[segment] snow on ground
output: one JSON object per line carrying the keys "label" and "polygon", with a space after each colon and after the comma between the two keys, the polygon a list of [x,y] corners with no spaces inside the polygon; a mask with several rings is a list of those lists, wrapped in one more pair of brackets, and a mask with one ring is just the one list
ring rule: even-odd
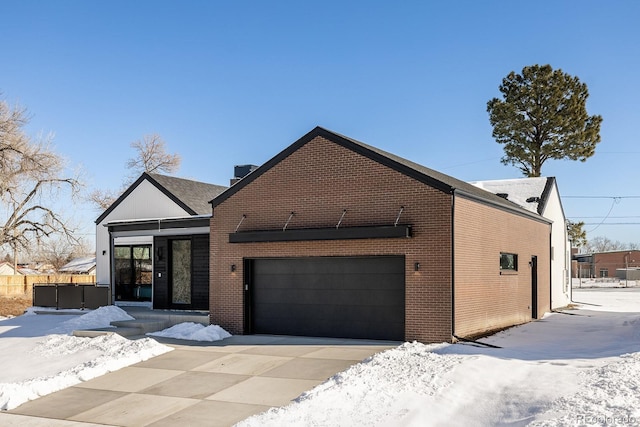
{"label": "snow on ground", "polygon": [[150,336],[166,337],[196,341],[204,341],[209,342],[221,340],[230,337],[232,335],[218,325],[211,325],[205,326],[201,324],[192,322],[183,322],[185,323],[178,324],[162,331],[146,333]]}
{"label": "snow on ground", "polygon": [[[116,334],[111,334],[93,338],[77,337],[69,335],[75,330],[108,327],[112,321],[129,320],[134,319],[118,306],[106,306],[92,311],[66,310],[61,314],[52,309],[32,307],[24,315],[0,320],[0,409],[5,410],[14,408],[29,400],[45,395],[167,352],[173,349],[150,338],[129,340]],[[203,341],[213,341],[222,339],[232,335],[216,325],[205,326],[192,323],[184,323],[154,334],[165,337]]]}
{"label": "snow on ground", "polygon": [[640,287],[640,281],[632,280],[628,280],[616,278],[572,278],[572,285],[574,289],[589,288],[621,288]]}
{"label": "snow on ground", "polygon": [[[338,374],[303,395],[290,405],[270,410],[241,422],[240,426],[367,426],[543,426],[640,425],[640,287],[625,289],[574,289],[573,299],[579,309],[549,314],[541,320],[507,330],[479,341],[501,347],[494,348],[473,344],[432,344],[408,343],[379,354]],[[0,408],[13,408],[28,400],[163,353],[171,349],[150,338],[132,341],[113,335],[96,338],[81,338],[65,335],[66,331],[82,328],[85,321],[94,328],[127,314],[116,307],[105,307],[83,315],[65,315],[29,314],[0,321]],[[162,333],[173,337],[193,339],[201,334],[208,339],[218,339],[226,333],[215,328],[184,324]]]}
{"label": "snow on ground", "polygon": [[238,426],[370,426],[511,426],[640,425],[640,289],[574,289],[574,297],[579,309],[550,314],[538,321],[510,329],[479,341],[501,347],[494,348],[470,344],[455,344],[425,345],[413,342],[375,355],[370,359],[352,367],[304,394],[288,406],[272,409],[241,422]]}
{"label": "snow on ground", "polygon": [[75,337],[68,334],[74,330],[109,326],[110,321],[132,318],[125,312],[114,305],[87,312],[78,312],[74,314],[36,314],[33,308],[24,315],[0,321],[0,405],[0,410],[12,409],[27,401],[73,385],[169,351],[172,349],[149,338],[141,340],[131,341],[115,334],[106,335],[96,338]]}

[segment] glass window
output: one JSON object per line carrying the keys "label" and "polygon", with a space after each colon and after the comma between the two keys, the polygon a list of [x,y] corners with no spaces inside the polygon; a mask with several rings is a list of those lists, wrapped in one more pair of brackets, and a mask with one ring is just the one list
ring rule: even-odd
{"label": "glass window", "polygon": [[500,271],[518,271],[518,255],[511,253],[500,253]]}
{"label": "glass window", "polygon": [[115,279],[115,299],[118,301],[151,301],[152,293],[152,270],[151,245],[140,245],[136,246],[114,246],[114,253]]}
{"label": "glass window", "polygon": [[172,304],[191,304],[191,240],[173,240],[171,243],[171,258],[172,300]]}

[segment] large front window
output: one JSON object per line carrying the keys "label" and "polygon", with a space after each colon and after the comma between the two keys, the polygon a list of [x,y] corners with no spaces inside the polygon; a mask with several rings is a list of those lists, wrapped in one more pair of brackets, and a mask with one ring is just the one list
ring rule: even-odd
{"label": "large front window", "polygon": [[114,246],[115,276],[115,301],[151,301],[152,291],[152,270],[151,245],[127,245],[127,246]]}

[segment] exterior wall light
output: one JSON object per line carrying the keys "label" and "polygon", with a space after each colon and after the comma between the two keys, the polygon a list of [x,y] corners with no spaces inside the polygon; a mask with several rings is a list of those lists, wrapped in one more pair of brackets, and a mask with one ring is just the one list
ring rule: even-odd
{"label": "exterior wall light", "polygon": [[414,265],[414,271],[419,271],[420,267],[420,263],[419,262],[415,262]]}
{"label": "exterior wall light", "polygon": [[231,272],[235,272],[236,270],[236,266],[235,264],[231,264]]}

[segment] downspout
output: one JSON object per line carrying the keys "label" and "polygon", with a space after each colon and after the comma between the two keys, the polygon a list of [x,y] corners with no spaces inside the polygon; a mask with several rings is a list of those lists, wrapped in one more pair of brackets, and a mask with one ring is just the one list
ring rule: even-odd
{"label": "downspout", "polygon": [[109,284],[111,295],[111,304],[115,306],[115,263],[114,244],[114,240],[111,229],[108,227],[109,237],[109,272],[110,270]]}
{"label": "downspout", "polygon": [[452,193],[451,208],[451,213],[450,217],[451,223],[451,239],[450,237],[451,245],[451,330],[452,342],[453,338],[457,338],[455,330],[455,232],[455,189]]}
{"label": "downspout", "polygon": [[[553,225],[549,225],[549,311],[553,311],[553,260],[551,257],[555,255],[553,249]],[[564,293],[564,276],[562,282],[560,285],[563,293]],[[564,259],[564,253],[563,256]]]}

